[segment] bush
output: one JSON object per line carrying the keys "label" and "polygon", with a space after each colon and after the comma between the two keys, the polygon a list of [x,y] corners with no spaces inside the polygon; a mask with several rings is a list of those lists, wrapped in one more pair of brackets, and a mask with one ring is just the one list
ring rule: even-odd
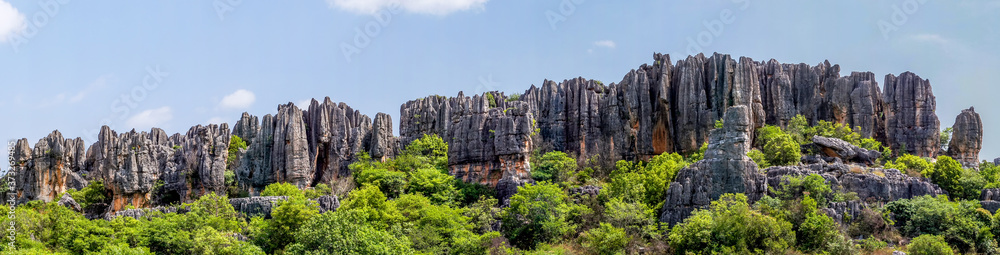
{"label": "bush", "polygon": [[933,197],[929,196],[922,196],[909,199],[902,199],[888,203],[884,208],[891,212],[896,226],[905,236],[912,237],[927,234],[945,236],[945,240],[952,246],[963,252],[977,251],[986,251],[995,249],[996,243],[992,240],[993,235],[989,228],[993,223],[988,211],[983,210],[977,201],[964,201],[950,202],[946,196]]}
{"label": "bush", "polygon": [[647,238],[652,239],[659,238],[659,232],[657,228],[658,222],[656,216],[656,210],[648,208],[645,204],[636,202],[630,203],[625,202],[618,198],[613,198],[605,204],[604,213],[605,221],[615,227],[624,229],[630,236]]}
{"label": "bush", "polygon": [[411,172],[407,190],[411,193],[421,194],[429,198],[436,204],[452,204],[456,199],[459,194],[457,189],[452,185],[454,182],[454,177],[440,171],[441,170],[430,168],[423,168],[415,171]]}
{"label": "bush", "polygon": [[922,177],[924,172],[929,172],[933,170],[934,165],[927,160],[913,155],[908,154],[904,154],[896,159],[895,162],[887,162],[884,167],[888,169],[896,169],[907,174],[908,175],[916,177]]}
{"label": "bush", "polygon": [[371,168],[355,173],[355,180],[359,186],[363,187],[370,186],[378,187],[380,191],[381,191],[390,198],[395,198],[402,194],[407,186],[406,173],[388,170],[383,168]]}
{"label": "bush", "polygon": [[[448,145],[442,138],[435,134],[424,134],[422,137],[410,143],[404,150],[403,155],[396,158],[405,158],[405,156],[411,156],[413,157],[422,164],[427,164],[442,171],[448,171]],[[415,166],[410,169],[399,169],[397,170],[407,171],[420,168],[420,166]]]}
{"label": "bush", "polygon": [[567,195],[557,185],[543,182],[534,185],[530,184],[518,188],[517,193],[510,198],[509,206],[503,210],[501,216],[504,235],[508,237],[514,246],[523,249],[533,249],[537,244],[552,241],[574,231],[576,227],[568,220],[574,205],[568,201]]}
{"label": "bush", "polygon": [[313,218],[304,224],[300,230],[295,233],[295,243],[288,246],[287,254],[319,254],[315,251],[324,251],[330,254],[409,254],[413,253],[409,240],[404,236],[396,235],[369,224],[365,213],[359,211],[345,210],[340,210],[333,212],[325,213]]}
{"label": "bush", "polygon": [[615,254],[624,253],[625,247],[630,240],[623,229],[615,227],[606,223],[601,223],[600,227],[592,229],[586,232],[583,237],[585,247],[595,254]]}
{"label": "bush", "polygon": [[226,168],[230,170],[234,169],[233,168],[233,164],[238,160],[237,155],[240,149],[244,149],[248,148],[247,143],[240,137],[235,135],[231,135],[231,139],[229,144],[226,164]]}
{"label": "bush", "polygon": [[286,196],[290,198],[305,198],[304,193],[296,186],[292,184],[288,183],[273,183],[266,186],[264,190],[260,194],[260,196]]}
{"label": "bush", "polygon": [[763,149],[762,153],[768,164],[780,166],[791,165],[797,164],[800,160],[801,156],[801,150],[798,142],[790,135],[781,130],[779,127],[768,125],[759,129],[757,140]]}
{"label": "bush", "polygon": [[443,254],[448,252],[459,237],[471,235],[473,226],[469,223],[469,219],[462,214],[462,210],[443,205],[435,205],[427,198],[418,194],[406,194],[392,202],[405,218],[403,233],[408,236],[413,248],[423,253],[434,254]]}
{"label": "bush", "polygon": [[82,189],[78,191],[71,189],[67,191],[73,199],[79,203],[84,208],[88,206],[93,203],[100,203],[107,202],[107,191],[101,181],[91,181],[87,186]]}
{"label": "bush", "polygon": [[929,178],[934,183],[950,194],[956,194],[964,196],[962,197],[955,197],[958,198],[965,198],[966,192],[960,184],[959,180],[963,174],[963,170],[960,163],[948,156],[939,156],[933,170],[923,172],[923,175]]}
{"label": "bush", "polygon": [[814,173],[806,176],[786,176],[782,177],[784,181],[780,184],[778,189],[774,191],[775,195],[782,200],[793,200],[804,196],[808,196],[815,200],[819,206],[826,206],[827,198],[833,193],[831,188],[826,184],[826,180],[820,175]]}
{"label": "bush", "polygon": [[326,183],[320,183],[311,188],[303,191],[304,196],[308,199],[316,199],[323,196],[331,195],[333,192],[331,188]]}
{"label": "bush", "polygon": [[763,152],[757,149],[751,149],[753,150],[749,151],[747,155],[757,164],[760,169],[765,169],[771,167],[770,162],[767,161],[766,156]]}
{"label": "bush", "polygon": [[796,239],[803,251],[814,253],[852,254],[851,244],[850,240],[846,240],[839,232],[837,223],[834,222],[832,218],[822,213],[810,213],[806,218],[804,222],[799,226]]}
{"label": "bush", "polygon": [[575,159],[560,151],[552,151],[544,154],[538,161],[536,167],[532,169],[531,174],[533,179],[537,181],[549,181],[555,183],[561,183],[569,180],[575,173],[578,167]]}
{"label": "bush", "polygon": [[268,253],[272,253],[283,250],[286,245],[295,241],[295,234],[303,224],[318,214],[319,212],[318,206],[315,201],[308,200],[301,196],[292,196],[287,200],[278,202],[271,214],[272,219],[268,221],[264,221],[259,218],[255,218],[252,222],[251,234],[255,243]]}
{"label": "bush", "polygon": [[458,188],[459,194],[458,198],[463,206],[465,205],[469,205],[478,201],[481,197],[494,198],[495,196],[495,189],[491,188],[486,185],[478,183],[467,183],[458,179],[454,179],[454,186]]}
{"label": "bush", "polygon": [[955,253],[953,251],[941,236],[925,234],[914,238],[908,246],[908,254],[919,255],[951,255]]}
{"label": "bush", "polygon": [[717,200],[712,202],[708,210],[697,210],[688,218],[681,223],[673,227],[668,238],[671,246],[678,254],[695,253],[747,254],[752,253],[782,253],[795,243],[795,236],[790,223],[762,214],[756,210],[752,210],[747,203],[747,198],[742,194],[724,194]]}

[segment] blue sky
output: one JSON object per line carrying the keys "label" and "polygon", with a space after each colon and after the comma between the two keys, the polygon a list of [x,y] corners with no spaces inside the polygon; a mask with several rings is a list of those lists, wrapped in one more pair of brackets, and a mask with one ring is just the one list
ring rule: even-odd
{"label": "blue sky", "polygon": [[190,126],[212,122],[235,122],[244,111],[259,115],[276,112],[276,104],[329,96],[371,116],[380,111],[393,115],[398,130],[399,106],[408,100],[435,94],[451,96],[493,90],[520,92],[544,79],[561,80],[579,76],[617,83],[629,70],[650,62],[654,52],[669,53],[674,61],[696,51],[814,65],[825,60],[842,66],[842,76],[854,71],[871,71],[880,77],[910,71],[930,80],[935,90],[942,127],[951,126],[958,112],[973,105],[983,118],[986,132],[982,158],[1000,157],[1000,134],[993,133],[1000,124],[1000,88],[991,76],[1000,70],[1000,1],[964,1],[960,3],[922,0],[848,1],[738,1],[478,0],[367,0],[259,1],[222,0],[189,2],[175,1],[138,1],[0,0],[0,113],[5,122],[0,128],[2,141],[27,137],[32,144],[56,128],[68,137],[83,137],[89,146],[102,123],[122,132],[158,126],[170,133],[185,132]]}

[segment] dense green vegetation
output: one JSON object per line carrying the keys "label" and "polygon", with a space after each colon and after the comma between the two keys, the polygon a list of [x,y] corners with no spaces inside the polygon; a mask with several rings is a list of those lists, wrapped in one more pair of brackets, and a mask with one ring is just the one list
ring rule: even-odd
{"label": "dense green vegetation", "polygon": [[[448,143],[430,134],[411,143],[394,158],[374,159],[362,152],[350,167],[354,178],[345,179],[351,188],[340,190],[338,183],[322,183],[305,188],[286,183],[268,184],[261,196],[285,196],[289,199],[275,203],[270,217],[243,218],[228,202],[229,197],[245,196],[234,189],[221,194],[209,193],[181,207],[190,209],[185,213],[148,212],[144,217],[88,220],[81,214],[52,202],[33,201],[15,208],[16,252],[3,245],[1,254],[559,254],[758,254],[887,254],[897,249],[913,254],[996,253],[1000,234],[1000,215],[993,215],[978,204],[980,189],[1000,186],[1000,167],[984,162],[978,170],[966,168],[950,157],[922,158],[903,153],[894,159],[891,151],[873,140],[863,138],[847,126],[821,121],[812,127],[799,115],[785,128],[767,126],[759,129],[750,156],[764,172],[767,167],[799,164],[800,146],[816,135],[836,137],[865,148],[881,151],[884,157],[876,163],[937,184],[950,195],[916,197],[883,204],[872,203],[847,225],[823,212],[838,202],[864,200],[854,193],[844,193],[821,175],[787,176],[764,197],[752,204],[744,194],[724,194],[707,208],[695,210],[685,220],[669,228],[659,222],[667,192],[680,170],[703,158],[707,145],[689,155],[666,153],[640,161],[618,161],[611,167],[557,151],[540,151],[531,159],[533,182],[518,188],[504,208],[492,187],[477,183],[467,183],[448,174]],[[83,190],[67,192],[83,206],[110,201],[109,189],[100,182],[93,182]],[[316,198],[336,193],[342,196],[340,209],[320,214]],[[233,136],[229,162],[235,162],[233,149],[245,148],[245,141]],[[598,195],[580,192],[581,188],[600,189]],[[227,186],[236,187],[227,170]]]}

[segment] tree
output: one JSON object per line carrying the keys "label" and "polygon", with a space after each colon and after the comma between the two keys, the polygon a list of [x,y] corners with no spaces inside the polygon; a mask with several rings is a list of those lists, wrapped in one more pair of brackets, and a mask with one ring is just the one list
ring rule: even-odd
{"label": "tree", "polygon": [[828,198],[833,192],[829,185],[826,184],[826,180],[821,175],[813,173],[805,176],[786,176],[782,177],[783,181],[774,192],[777,197],[782,200],[793,200],[804,196],[808,196],[815,200],[818,205],[825,206]]}
{"label": "tree", "polygon": [[248,148],[247,143],[240,137],[236,135],[231,135],[231,137],[228,149],[228,154],[226,164],[228,170],[232,172],[232,166],[238,159],[236,158],[239,150]]}
{"label": "tree", "polygon": [[295,234],[301,227],[306,222],[315,216],[319,213],[318,206],[315,201],[308,200],[303,197],[291,197],[287,200],[278,202],[271,214],[272,218],[270,221],[264,221],[258,218],[252,222],[252,234],[254,237],[254,242],[267,252],[272,253],[283,250],[286,245],[295,241]]}
{"label": "tree", "polygon": [[765,169],[771,167],[771,165],[769,161],[767,161],[766,156],[763,152],[757,149],[751,149],[753,150],[749,151],[747,155],[757,164],[760,169]]}
{"label": "tree", "polygon": [[286,196],[290,198],[305,198],[304,193],[296,186],[292,184],[283,182],[281,183],[273,183],[266,186],[264,190],[259,194],[262,196]]}
{"label": "tree", "polygon": [[[445,171],[448,169],[448,145],[442,138],[435,134],[424,134],[422,137],[410,143],[405,149],[403,154],[413,156],[420,157],[419,160],[428,164],[440,170]],[[415,167],[411,169],[416,169],[420,167]]]}
{"label": "tree", "polygon": [[769,163],[780,166],[795,165],[801,160],[800,145],[792,139],[792,137],[786,134],[780,134],[770,140],[764,145],[763,150],[765,157]]}
{"label": "tree", "polygon": [[583,236],[584,242],[584,246],[590,250],[595,254],[615,254],[624,253],[624,250],[627,244],[630,240],[623,229],[615,227],[606,223],[600,223],[599,227],[587,231]]}
{"label": "tree", "polygon": [[926,172],[932,171],[934,167],[934,164],[925,159],[909,154],[904,154],[899,157],[893,162],[888,162],[885,164],[885,168],[890,169],[896,169],[901,171],[911,176],[917,177],[921,177]]}
{"label": "tree", "polygon": [[303,191],[304,196],[308,199],[316,199],[323,196],[331,195],[333,192],[331,188],[327,184],[323,183],[317,183],[313,188],[307,189]]}
{"label": "tree", "polygon": [[888,203],[885,207],[891,214],[896,226],[904,236],[913,237],[926,234],[945,236],[944,240],[953,247],[964,253],[975,250],[983,252],[996,249],[996,243],[989,228],[993,224],[993,220],[988,211],[982,209],[978,201],[962,201],[950,202],[946,196],[940,195],[936,197],[926,196],[898,200]]}
{"label": "tree", "polygon": [[688,218],[674,227],[670,232],[668,237],[671,247],[675,249],[678,254],[695,253],[747,254],[752,253],[780,253],[788,249],[795,241],[795,234],[790,223],[763,214],[749,207],[745,194],[724,194],[717,200],[712,202],[709,208],[705,210],[697,210]]}
{"label": "tree", "polygon": [[578,167],[575,159],[560,151],[550,151],[552,152],[545,153],[538,162],[537,167],[531,172],[532,178],[538,181],[549,181],[555,183],[561,183],[569,180],[572,175],[574,174]]}
{"label": "tree", "polygon": [[950,194],[965,194],[965,192],[960,184],[959,180],[963,172],[962,165],[950,157],[946,156],[939,156],[933,170],[924,172],[923,175],[929,178],[934,183],[938,185]]}
{"label": "tree", "polygon": [[392,201],[405,218],[403,232],[408,236],[413,248],[423,253],[438,254],[448,253],[459,237],[473,235],[472,230],[474,226],[469,223],[469,219],[463,215],[462,210],[445,205],[435,205],[427,198],[419,194],[406,194]]}
{"label": "tree", "polygon": [[389,203],[385,194],[381,192],[377,186],[367,186],[351,191],[347,199],[338,210],[353,210],[361,213],[369,224],[381,230],[388,229],[399,224],[403,221],[403,216],[396,207],[394,203]]}
{"label": "tree", "polygon": [[422,168],[410,173],[410,179],[407,190],[410,193],[421,194],[429,198],[436,204],[452,204],[456,199],[458,195],[458,190],[452,185],[454,182],[454,177],[440,171],[441,170],[430,168]]}
{"label": "tree", "polygon": [[940,136],[940,144],[939,142],[942,151],[947,151],[953,132],[954,131],[952,127],[948,127],[941,131]]}
{"label": "tree", "polygon": [[631,203],[625,202],[620,198],[613,198],[607,202],[604,211],[605,222],[615,227],[623,229],[630,236],[653,239],[660,237],[657,225],[656,210],[646,206],[646,204],[635,202]]}
{"label": "tree", "polygon": [[307,221],[295,235],[295,243],[288,246],[287,254],[414,254],[410,245],[410,241],[404,236],[395,235],[370,224],[367,213],[357,210],[340,210],[324,213]]}
{"label": "tree", "polygon": [[[845,245],[837,245],[837,241],[844,241],[844,237],[839,232],[837,223],[831,218],[825,214],[813,212],[808,215],[803,223],[799,227],[797,232],[798,236],[796,239],[803,251],[814,253],[829,252],[838,250],[838,248]],[[842,254],[853,254],[848,251],[841,251]],[[845,243],[849,243],[849,240]]]}
{"label": "tree", "polygon": [[913,239],[907,248],[908,254],[919,255],[949,255],[954,254],[953,250],[947,244],[942,236],[924,234]]}
{"label": "tree", "polygon": [[568,218],[573,206],[568,200],[566,194],[557,185],[546,182],[541,182],[537,184],[529,184],[518,188],[516,194],[510,198],[510,206],[504,209],[501,216],[504,228],[504,233],[511,241],[513,245],[523,249],[533,249],[535,245],[553,240],[573,231],[576,227],[569,222]]}

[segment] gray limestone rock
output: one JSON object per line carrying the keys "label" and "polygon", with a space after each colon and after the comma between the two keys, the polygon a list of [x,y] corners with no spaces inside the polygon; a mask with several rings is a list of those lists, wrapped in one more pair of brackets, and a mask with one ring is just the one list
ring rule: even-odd
{"label": "gray limestone rock", "polygon": [[329,211],[336,211],[340,206],[340,202],[338,196],[334,195],[329,195],[325,196],[320,196],[317,200],[319,207],[319,212],[322,213]]}
{"label": "gray limestone rock", "polygon": [[812,139],[813,143],[819,147],[819,151],[829,157],[834,157],[842,159],[844,162],[859,163],[869,165],[874,164],[877,159],[881,157],[881,153],[877,151],[870,151],[851,144],[845,141],[839,139],[819,136],[814,136]]}
{"label": "gray limestone rock", "polygon": [[82,212],[82,207],[68,194],[70,193],[64,193],[64,195],[59,199],[58,204],[58,205],[67,207],[77,212]]}
{"label": "gray limestone rock", "polygon": [[974,108],[971,107],[962,111],[956,118],[953,128],[952,138],[948,146],[947,154],[962,163],[964,167],[978,168],[979,163],[979,154],[982,147],[983,128],[981,119],[979,114],[975,112]]}
{"label": "gray limestone rock", "polygon": [[681,170],[677,177],[668,190],[660,221],[672,226],[688,217],[692,210],[707,207],[711,201],[726,193],[744,193],[752,204],[766,193],[767,181],[764,174],[759,170],[757,166],[746,154],[750,149],[751,144],[750,133],[752,129],[751,114],[747,106],[735,106],[726,111],[724,128],[712,130],[704,160],[695,163]]}
{"label": "gray limestone rock", "polygon": [[887,143],[893,151],[899,154],[906,153],[922,157],[936,157],[939,150],[940,123],[935,113],[936,105],[936,100],[929,82],[910,72],[905,72],[897,76],[888,73],[885,78],[884,100],[887,106],[886,112],[887,134]]}

